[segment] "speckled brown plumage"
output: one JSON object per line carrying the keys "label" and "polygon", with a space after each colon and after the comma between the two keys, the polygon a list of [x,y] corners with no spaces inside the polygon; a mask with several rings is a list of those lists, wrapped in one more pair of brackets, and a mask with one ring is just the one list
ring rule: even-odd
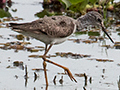
{"label": "speckled brown plumage", "polygon": [[103,19],[102,15],[97,12],[93,11],[91,11],[75,20],[75,19],[72,18],[67,16],[53,16],[49,17],[45,16],[44,18],[41,18],[35,21],[28,23],[20,23],[22,24],[14,23],[10,23],[10,26],[14,29],[19,29],[21,30],[20,33],[33,37],[45,43],[46,44],[58,44],[63,42],[67,39],[68,39],[69,36],[73,34],[76,30],[79,31],[86,27],[88,27],[90,25],[95,25],[104,27],[102,19]]}
{"label": "speckled brown plumage", "polygon": [[42,32],[43,33],[49,36],[50,37],[59,38],[66,37],[72,34],[75,26],[75,22],[73,22],[73,19],[69,17],[65,16],[55,16],[49,17],[45,16],[44,18],[41,18],[37,20],[30,23],[26,23],[20,24],[10,23],[14,30],[15,29],[19,29],[23,30],[27,32],[27,31],[32,32],[38,34]]}

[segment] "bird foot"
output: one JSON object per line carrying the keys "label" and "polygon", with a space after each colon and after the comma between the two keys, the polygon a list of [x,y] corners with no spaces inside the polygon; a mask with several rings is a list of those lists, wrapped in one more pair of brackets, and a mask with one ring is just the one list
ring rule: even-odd
{"label": "bird foot", "polygon": [[68,68],[64,67],[65,72],[67,73],[71,80],[76,82],[77,84],[77,81],[73,76],[71,72]]}

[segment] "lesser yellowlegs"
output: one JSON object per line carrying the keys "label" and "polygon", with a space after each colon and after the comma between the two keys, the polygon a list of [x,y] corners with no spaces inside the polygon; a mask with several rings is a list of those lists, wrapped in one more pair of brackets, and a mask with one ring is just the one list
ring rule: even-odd
{"label": "lesser yellowlegs", "polygon": [[[63,42],[69,38],[76,30],[77,29],[79,31],[85,27],[87,27],[89,25],[94,25],[101,26],[102,28],[102,29],[112,42],[114,43],[114,42],[105,30],[103,23],[102,16],[102,15],[97,12],[93,11],[89,12],[83,16],[78,18],[77,20],[76,18],[76,20],[70,17],[66,16],[53,16],[49,17],[45,16],[44,18],[41,18],[35,21],[28,23],[19,23],[21,24],[15,23],[10,23],[10,25],[12,28],[13,29],[20,29],[18,30],[17,31],[25,35],[33,37],[45,43],[45,52],[42,58],[43,58],[44,61],[43,64],[45,76],[46,84],[48,87],[48,83],[46,69],[46,61],[53,64],[58,66],[64,69],[67,73],[71,80],[75,80],[73,81],[77,82],[68,68],[54,62],[47,59],[46,60],[46,55],[50,49],[53,45],[59,44]],[[48,46],[49,44],[49,48]]]}

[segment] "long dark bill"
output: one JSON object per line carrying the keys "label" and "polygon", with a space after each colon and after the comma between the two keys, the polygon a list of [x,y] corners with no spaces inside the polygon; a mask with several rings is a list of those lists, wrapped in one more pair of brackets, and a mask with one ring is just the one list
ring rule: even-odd
{"label": "long dark bill", "polygon": [[105,29],[104,25],[102,25],[102,29],[103,31],[108,37],[111,41],[113,44],[114,42],[110,36],[108,34]]}

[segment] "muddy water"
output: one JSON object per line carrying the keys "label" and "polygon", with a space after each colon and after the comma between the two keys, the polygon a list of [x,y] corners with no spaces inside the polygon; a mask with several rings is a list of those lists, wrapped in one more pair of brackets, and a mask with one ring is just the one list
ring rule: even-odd
{"label": "muddy water", "polygon": [[[106,43],[106,44],[111,46],[112,48],[113,44],[107,39],[104,40],[106,41],[99,41],[96,43],[87,44],[82,42],[78,43],[68,40],[65,42],[59,45],[54,46],[50,51],[49,54],[54,56],[56,52],[71,52],[75,54],[78,54],[91,55],[91,57],[82,58],[74,59],[70,57],[61,57],[59,56],[55,57],[51,57],[50,60],[51,60],[65,66],[69,68],[74,76],[78,82],[79,83],[72,82],[67,75],[61,74],[65,71],[60,68],[55,66],[48,63],[47,66],[48,72],[47,70],[49,83],[48,90],[118,90],[118,84],[120,72],[120,51],[119,49],[111,48],[107,49],[106,47],[102,47],[100,46]],[[29,52],[26,50],[20,50],[16,51],[15,49],[0,49],[0,90],[45,90],[46,88],[45,86],[44,73],[42,69],[42,62],[43,62],[41,58],[31,58],[27,56],[31,55],[41,55],[44,53],[44,49],[43,51],[35,52]],[[38,18],[34,16],[34,14],[42,10],[42,6],[37,3],[41,2],[37,0],[19,0],[21,1],[12,0],[15,2],[12,6],[11,8],[13,9],[17,9],[17,12],[13,12],[10,10],[11,15],[14,17],[16,16],[20,18],[23,18],[25,20],[17,21],[15,22],[26,22],[38,19]],[[0,43],[13,42],[20,41],[15,38],[16,37],[12,37],[9,35],[18,35],[19,33],[13,31],[9,28],[0,28],[0,33],[1,37],[0,39]],[[32,38],[31,37],[29,41],[26,40],[26,42],[30,42],[32,44],[26,45],[28,47],[43,46],[45,45],[41,42]],[[120,38],[117,34],[118,33],[112,32],[115,30],[111,30],[111,36],[114,40],[119,42]],[[87,39],[90,37],[87,35],[77,35],[79,36],[74,36],[69,39]],[[24,74],[25,76],[25,68],[24,71],[22,67],[26,68],[25,67],[26,64],[27,66],[28,78],[25,79]],[[18,66],[17,66],[12,63],[16,62],[14,61],[23,62],[23,64]],[[54,76],[56,75],[57,76],[56,81],[56,86],[53,82]],[[87,81],[85,84],[85,79],[82,75],[85,73],[87,77]],[[61,78],[62,75],[63,77],[63,83],[61,84],[60,85],[59,81]],[[37,75],[36,79],[35,81],[35,76],[34,71]],[[40,69],[39,71],[35,71],[34,69]],[[109,61],[103,61],[107,59]],[[76,75],[81,75],[81,77],[80,77]]]}

